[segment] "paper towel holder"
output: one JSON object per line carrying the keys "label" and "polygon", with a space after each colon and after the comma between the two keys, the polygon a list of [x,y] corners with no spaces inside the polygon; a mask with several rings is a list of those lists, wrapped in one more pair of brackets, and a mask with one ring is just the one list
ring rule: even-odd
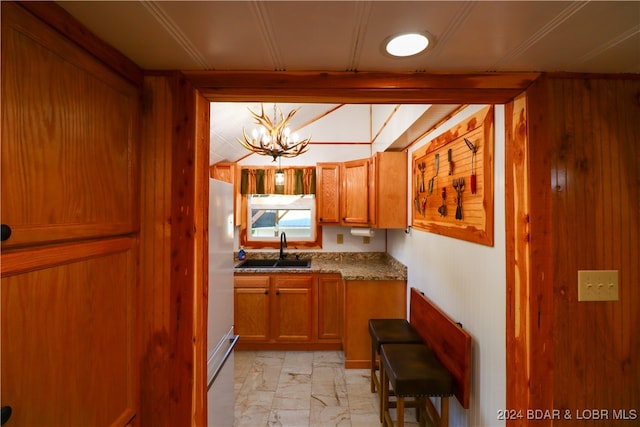
{"label": "paper towel holder", "polygon": [[364,237],[373,237],[375,233],[375,230],[371,228],[351,228],[350,234],[353,236]]}

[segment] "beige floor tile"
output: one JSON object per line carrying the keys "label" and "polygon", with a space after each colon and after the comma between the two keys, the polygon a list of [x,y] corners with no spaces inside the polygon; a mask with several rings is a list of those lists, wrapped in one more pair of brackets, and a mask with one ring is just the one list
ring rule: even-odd
{"label": "beige floor tile", "polygon": [[310,411],[307,410],[273,409],[269,416],[268,426],[281,427],[308,427],[310,424]]}
{"label": "beige floor tile", "polygon": [[[276,426],[289,427],[371,427],[379,426],[379,406],[377,394],[370,392],[370,371],[366,369],[344,369],[344,354],[339,351],[264,352],[260,351],[236,351],[235,356],[235,390],[236,396],[235,427],[255,427]],[[418,425],[413,423],[412,413],[408,411],[406,417],[409,426]]]}

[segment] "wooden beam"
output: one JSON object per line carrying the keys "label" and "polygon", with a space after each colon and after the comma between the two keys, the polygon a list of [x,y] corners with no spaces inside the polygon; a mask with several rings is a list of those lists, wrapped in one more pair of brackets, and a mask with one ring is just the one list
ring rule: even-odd
{"label": "wooden beam", "polygon": [[522,92],[539,77],[539,73],[486,73],[464,74],[391,73],[369,72],[278,72],[244,71],[183,71],[196,88],[212,101],[262,101],[299,102],[312,99],[316,102],[373,103],[393,102],[402,103],[480,103],[485,104],[506,103]]}

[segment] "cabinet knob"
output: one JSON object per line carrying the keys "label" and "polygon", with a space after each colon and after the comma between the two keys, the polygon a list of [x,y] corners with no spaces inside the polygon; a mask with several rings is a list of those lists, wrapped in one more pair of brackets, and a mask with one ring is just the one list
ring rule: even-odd
{"label": "cabinet knob", "polygon": [[[12,411],[12,407],[10,406],[2,406],[1,408],[0,421],[0,425],[4,425],[9,419],[11,417]],[[3,225],[2,224],[4,230],[4,223]]]}
{"label": "cabinet knob", "polygon": [[321,216],[319,219],[320,222],[323,222],[323,218]]}
{"label": "cabinet knob", "polygon": [[280,295],[279,289],[277,292],[276,290],[276,295]]}
{"label": "cabinet knob", "polygon": [[10,226],[6,224],[1,224],[1,237],[0,235],[1,241],[9,240],[8,239],[10,238],[12,231]]}
{"label": "cabinet knob", "polygon": [[267,291],[266,289],[264,292],[264,295],[268,295],[269,293],[268,289]]}

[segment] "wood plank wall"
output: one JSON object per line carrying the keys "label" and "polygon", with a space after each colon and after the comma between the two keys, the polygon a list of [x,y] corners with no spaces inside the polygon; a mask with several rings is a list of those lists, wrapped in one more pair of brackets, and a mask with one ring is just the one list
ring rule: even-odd
{"label": "wood plank wall", "polygon": [[165,426],[182,425],[201,425],[205,423],[204,412],[206,359],[204,311],[207,307],[200,304],[206,296],[204,255],[206,216],[206,188],[208,173],[208,132],[196,131],[196,121],[204,128],[208,128],[208,102],[198,95],[186,79],[179,73],[169,73],[145,76],[144,125],[142,155],[143,196],[142,203],[140,314],[141,334],[141,425]]}
{"label": "wood plank wall", "polygon": [[[639,409],[640,399],[640,284],[640,136],[638,132],[640,120],[640,80],[549,79],[549,91],[553,93],[551,139],[552,143],[551,176],[554,269],[553,273],[554,309],[554,405],[559,408],[592,409]],[[620,271],[620,300],[616,302],[577,302],[577,269],[611,269]],[[628,425],[628,421],[608,422],[602,425]]]}
{"label": "wood plank wall", "polygon": [[170,377],[166,374],[170,368],[172,348],[170,320],[172,314],[170,308],[170,264],[171,250],[170,246],[171,232],[171,169],[172,153],[171,144],[172,112],[171,106],[173,101],[170,83],[166,77],[158,76],[149,76],[144,79],[144,105],[141,156],[142,187],[141,198],[141,240],[139,304],[141,375],[141,392],[140,425],[169,426],[169,406],[165,402],[171,391]]}
{"label": "wood plank wall", "polygon": [[[563,416],[558,420],[549,420],[535,425],[573,425],[579,417],[592,416],[594,410],[606,410],[604,419],[590,421],[590,425],[615,426],[629,425],[629,420],[619,419],[640,409],[640,287],[640,138],[637,131],[640,118],[640,80],[635,76],[614,78],[550,77],[544,76],[527,91],[528,140],[508,148],[508,159],[514,162],[525,159],[515,170],[529,168],[525,184],[516,185],[508,198],[507,210],[514,207],[518,210],[511,214],[511,226],[522,228],[521,238],[513,241],[514,253],[524,256],[508,274],[508,341],[522,351],[509,354],[507,369],[516,369],[508,382],[508,408],[558,409]],[[577,271],[588,269],[611,269],[619,271],[619,300],[611,302],[578,302]],[[513,139],[517,142],[518,102],[514,102],[511,110]],[[527,425],[529,421],[518,421],[511,425]],[[565,419],[567,409],[572,420]]]}

